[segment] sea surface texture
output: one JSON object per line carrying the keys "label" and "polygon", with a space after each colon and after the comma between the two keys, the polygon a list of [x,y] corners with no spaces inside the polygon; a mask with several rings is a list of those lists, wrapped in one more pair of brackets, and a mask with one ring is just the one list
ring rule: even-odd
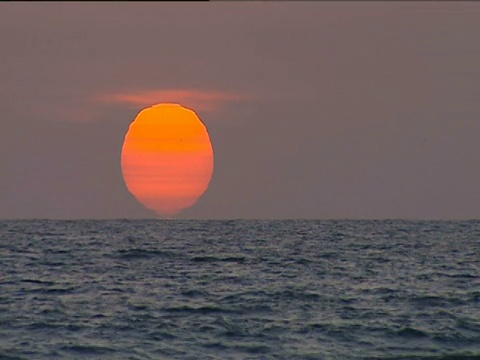
{"label": "sea surface texture", "polygon": [[0,359],[7,359],[274,359],[480,359],[480,221],[474,221],[207,221],[114,220],[109,221],[0,221]]}

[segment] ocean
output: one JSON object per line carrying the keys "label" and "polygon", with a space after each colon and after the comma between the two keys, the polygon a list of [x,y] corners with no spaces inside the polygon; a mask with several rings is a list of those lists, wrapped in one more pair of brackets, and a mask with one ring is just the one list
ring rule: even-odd
{"label": "ocean", "polygon": [[224,221],[164,220],[58,220],[0,220],[0,359],[253,359],[480,359],[480,221],[410,221],[384,220],[332,221],[303,220],[269,221],[237,220]]}

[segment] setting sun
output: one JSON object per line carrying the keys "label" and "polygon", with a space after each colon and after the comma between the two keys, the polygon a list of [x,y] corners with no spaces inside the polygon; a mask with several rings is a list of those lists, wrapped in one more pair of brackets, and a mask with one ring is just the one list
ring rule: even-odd
{"label": "setting sun", "polygon": [[214,160],[213,149],[207,129],[195,112],[177,104],[158,104],[142,110],[131,124],[125,137],[122,150],[121,161],[123,176],[128,189],[138,201],[161,216],[172,216],[195,204],[208,187],[213,173]]}

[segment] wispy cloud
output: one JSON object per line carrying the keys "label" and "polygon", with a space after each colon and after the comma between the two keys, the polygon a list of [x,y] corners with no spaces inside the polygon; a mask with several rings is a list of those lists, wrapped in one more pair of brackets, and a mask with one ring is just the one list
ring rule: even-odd
{"label": "wispy cloud", "polygon": [[248,98],[243,95],[226,92],[206,90],[176,89],[158,89],[156,90],[149,90],[125,92],[116,92],[100,94],[96,96],[93,100],[106,103],[115,103],[129,105],[135,107],[145,107],[163,102],[172,103],[178,103],[199,111],[218,111],[224,104],[235,101],[244,101]]}

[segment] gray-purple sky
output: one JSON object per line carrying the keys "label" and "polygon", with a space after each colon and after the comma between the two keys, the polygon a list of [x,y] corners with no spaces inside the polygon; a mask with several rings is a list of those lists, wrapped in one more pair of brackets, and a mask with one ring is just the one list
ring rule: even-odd
{"label": "gray-purple sky", "polygon": [[0,3],[0,218],[136,218],[155,217],[135,200],[124,184],[120,164],[121,145],[130,122],[143,107],[162,101],[175,101],[195,109],[208,128],[215,151],[215,171],[210,187],[198,203],[179,217],[187,218],[318,218],[410,218],[447,219],[480,218],[480,5],[472,2],[289,2],[145,3]]}

